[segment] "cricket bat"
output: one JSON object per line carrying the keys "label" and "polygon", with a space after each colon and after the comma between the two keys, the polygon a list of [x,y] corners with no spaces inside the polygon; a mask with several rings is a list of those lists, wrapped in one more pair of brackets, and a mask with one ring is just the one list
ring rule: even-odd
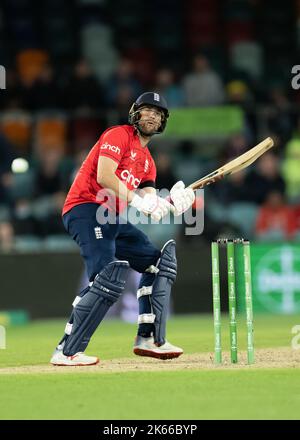
{"label": "cricket bat", "polygon": [[274,143],[272,139],[269,137],[264,140],[251,149],[214,171],[210,173],[198,180],[188,186],[194,190],[203,188],[205,186],[220,180],[226,176],[237,172],[247,167],[257,160],[260,156],[273,147]]}

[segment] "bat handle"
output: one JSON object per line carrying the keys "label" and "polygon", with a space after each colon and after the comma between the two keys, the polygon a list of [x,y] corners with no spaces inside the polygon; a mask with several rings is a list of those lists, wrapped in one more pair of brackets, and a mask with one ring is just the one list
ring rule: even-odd
{"label": "bat handle", "polygon": [[170,196],[167,196],[166,199],[170,204],[171,205],[170,210],[174,216],[175,212],[175,206],[174,206]]}

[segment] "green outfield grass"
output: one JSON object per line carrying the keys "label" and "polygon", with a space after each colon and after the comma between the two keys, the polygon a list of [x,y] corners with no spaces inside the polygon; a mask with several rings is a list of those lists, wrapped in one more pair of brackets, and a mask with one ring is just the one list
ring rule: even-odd
{"label": "green outfield grass", "polygon": [[[257,365],[235,369],[229,366],[219,369],[211,367],[188,370],[172,370],[172,363],[169,371],[140,371],[138,367],[133,371],[102,372],[66,373],[64,368],[54,373],[14,373],[0,375],[0,392],[1,398],[0,419],[189,419],[298,419],[300,403],[300,371],[298,366],[291,368],[262,368]],[[7,327],[7,350],[0,350],[0,368],[17,367],[33,365],[46,365],[55,344],[60,337],[65,323],[57,320],[33,322],[25,327]],[[184,348],[186,355],[213,351],[213,337],[212,318],[207,316],[174,317],[168,324],[168,337],[170,341]],[[99,355],[102,360],[129,358],[134,362],[136,358],[132,353],[132,345],[136,326],[116,321],[106,321],[95,335],[86,353]],[[292,327],[300,324],[300,316],[264,316],[258,315],[255,319],[255,348],[291,347]],[[246,334],[244,320],[239,320],[239,348],[244,351]],[[223,319],[224,328],[223,347],[228,350],[227,322]]]}

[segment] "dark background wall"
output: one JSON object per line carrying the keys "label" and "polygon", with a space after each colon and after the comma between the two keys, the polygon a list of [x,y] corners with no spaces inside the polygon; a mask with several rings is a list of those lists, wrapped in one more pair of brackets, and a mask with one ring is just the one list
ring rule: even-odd
{"label": "dark background wall", "polygon": [[68,315],[71,309],[71,303],[72,303],[77,291],[83,266],[79,255],[62,253],[56,254],[29,254],[21,255],[13,254],[4,256],[0,256],[1,279],[0,310],[15,309],[23,309],[28,311],[31,318],[55,317]]}
{"label": "dark background wall", "polygon": [[[79,254],[75,253],[40,253],[36,254],[20,254],[0,255],[0,273],[1,279],[0,310],[17,309],[27,310],[31,318],[56,317],[61,317],[69,315],[74,298],[77,294],[83,270],[83,266]],[[173,290],[173,307],[175,313],[187,313],[210,312],[212,308],[210,250],[209,245],[199,243],[199,248],[194,249],[189,246],[181,246],[177,251],[179,272],[177,280]]]}

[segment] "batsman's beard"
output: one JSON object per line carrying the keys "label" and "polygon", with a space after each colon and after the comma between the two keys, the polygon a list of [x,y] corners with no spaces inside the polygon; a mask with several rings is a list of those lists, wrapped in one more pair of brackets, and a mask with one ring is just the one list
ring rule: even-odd
{"label": "batsman's beard", "polygon": [[136,124],[139,131],[143,136],[145,136],[149,137],[160,133],[158,130],[160,126],[160,122],[158,123],[152,120],[147,119],[143,119],[143,120],[138,121],[138,123]]}

